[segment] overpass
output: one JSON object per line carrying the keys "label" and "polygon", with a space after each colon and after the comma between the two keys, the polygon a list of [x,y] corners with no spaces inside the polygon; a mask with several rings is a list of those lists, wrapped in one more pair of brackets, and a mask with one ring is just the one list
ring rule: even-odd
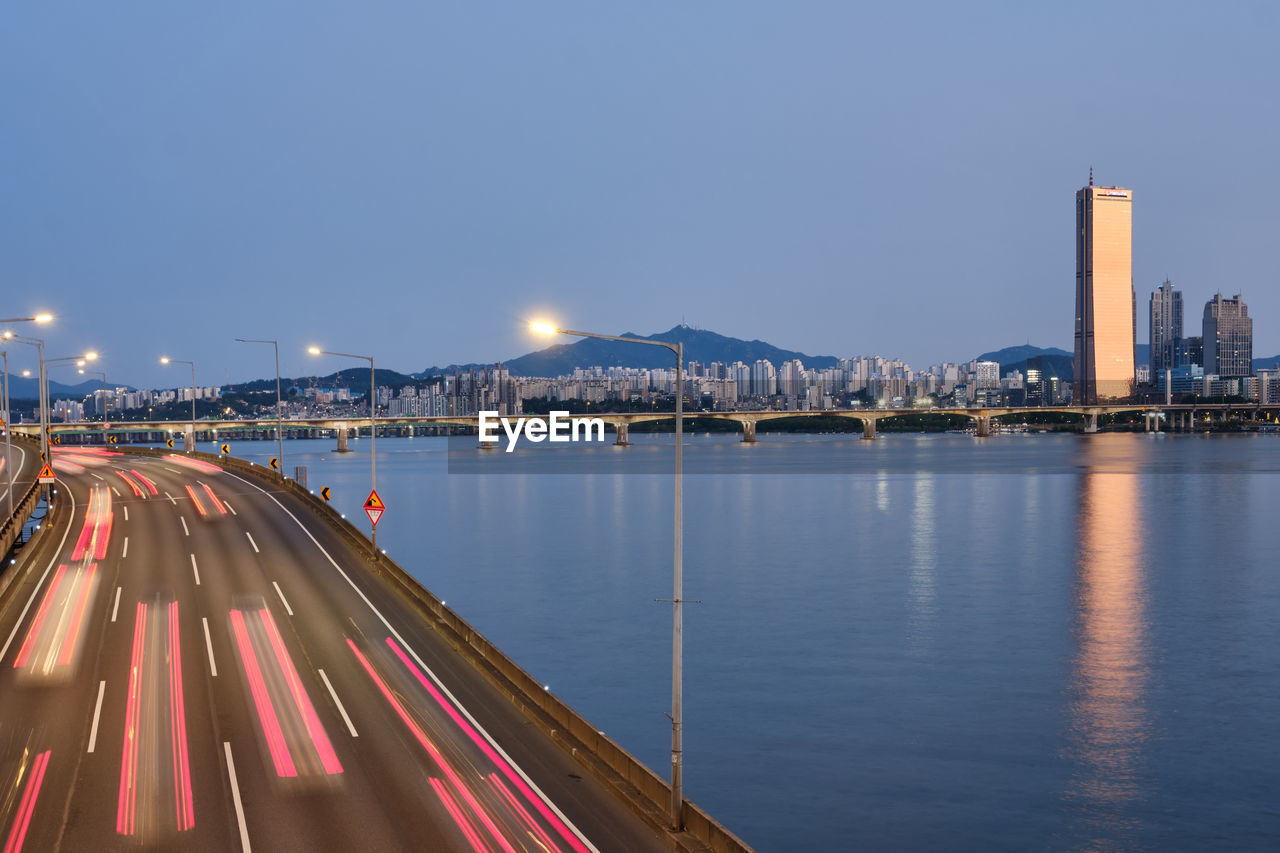
{"label": "overpass", "polygon": [[[57,480],[42,528],[0,576],[0,754],[0,831],[8,850],[105,849],[575,851],[747,851],[746,845],[687,800],[683,832],[666,828],[669,786],[519,667],[385,555],[370,556],[370,540],[299,484],[237,459],[153,449],[53,446]],[[33,442],[22,442],[28,455],[39,458]]]}
{"label": "overpass", "polygon": [[[771,420],[805,418],[838,418],[860,421],[865,439],[875,439],[878,421],[906,416],[941,414],[970,418],[978,436],[990,436],[995,420],[1011,416],[1048,412],[1079,415],[1084,419],[1086,433],[1097,433],[1100,416],[1127,413],[1142,413],[1150,430],[1163,421],[1180,430],[1194,430],[1204,417],[1215,417],[1224,422],[1231,413],[1257,420],[1259,415],[1280,415],[1280,404],[1236,403],[1202,403],[1180,404],[1125,403],[1093,406],[1008,407],[880,408],[794,411],[774,410],[710,411],[684,412],[685,420],[725,420],[740,424],[743,442],[755,442],[759,423]],[[179,434],[184,437],[185,449],[193,449],[197,436],[213,442],[221,438],[266,438],[280,428],[286,437],[318,437],[331,434],[336,436],[339,451],[347,451],[350,434],[369,429],[369,418],[285,418],[196,420],[194,434],[190,422],[160,421],[129,421],[112,423],[105,431],[101,423],[83,422],[50,425],[52,436],[73,435],[93,441],[93,436],[152,442]],[[380,435],[412,435],[419,429],[448,428],[477,429],[478,415],[454,415],[448,416],[380,417],[375,420]],[[601,412],[575,416],[599,418],[614,428],[617,445],[629,445],[629,427],[634,424],[675,419],[672,412]],[[34,424],[14,424],[14,432],[37,436],[40,428]]]}

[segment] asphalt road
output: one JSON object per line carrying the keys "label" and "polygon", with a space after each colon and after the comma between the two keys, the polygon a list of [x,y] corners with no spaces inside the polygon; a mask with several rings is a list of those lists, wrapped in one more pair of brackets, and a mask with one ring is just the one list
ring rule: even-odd
{"label": "asphalt road", "polygon": [[[16,507],[37,475],[39,468],[38,452],[34,444],[10,441],[8,455],[12,462],[13,492],[13,500]],[[10,472],[6,458],[6,450],[3,436],[0,436],[0,510],[7,518]]]}
{"label": "asphalt road", "polygon": [[364,568],[367,560],[298,501],[255,480],[178,457],[160,459],[59,448],[55,520],[40,545],[25,551],[0,613],[0,839],[7,851],[136,849],[570,851],[665,850],[666,843],[528,722],[393,592]]}

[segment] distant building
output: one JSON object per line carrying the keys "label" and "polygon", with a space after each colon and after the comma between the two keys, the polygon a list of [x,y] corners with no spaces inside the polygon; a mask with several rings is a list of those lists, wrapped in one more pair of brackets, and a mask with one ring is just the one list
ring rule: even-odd
{"label": "distant building", "polygon": [[1150,353],[1150,375],[1154,376],[1166,369],[1180,366],[1179,357],[1182,353],[1183,323],[1183,306],[1182,293],[1174,288],[1167,279],[1151,295],[1149,305],[1150,331],[1149,335]]}
{"label": "distant building", "polygon": [[974,366],[974,380],[973,384],[976,389],[1000,388],[999,363],[992,361],[977,361]]}
{"label": "distant building", "polygon": [[1090,183],[1076,193],[1076,245],[1077,251],[1074,373],[1074,394],[1077,405],[1131,397],[1134,383],[1135,313],[1136,296],[1132,283],[1131,227],[1132,191],[1123,188],[1094,186],[1091,174]]}
{"label": "distant building", "polygon": [[1205,305],[1203,320],[1204,367],[1206,375],[1217,375],[1223,378],[1238,378],[1252,375],[1252,319],[1248,317],[1247,308],[1240,294],[1226,299],[1219,293]]}
{"label": "distant building", "polygon": [[1183,343],[1184,355],[1180,366],[1185,366],[1194,365],[1204,367],[1203,336],[1192,336],[1184,339]]}

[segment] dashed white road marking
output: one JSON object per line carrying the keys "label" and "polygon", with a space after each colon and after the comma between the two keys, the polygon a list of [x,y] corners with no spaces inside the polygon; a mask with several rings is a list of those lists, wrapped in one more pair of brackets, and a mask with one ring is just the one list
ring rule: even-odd
{"label": "dashed white road marking", "polygon": [[260,553],[260,550],[249,531],[245,531],[245,534],[249,541],[255,553]]}
{"label": "dashed white road marking", "polygon": [[172,504],[176,506],[176,501],[174,497],[169,493],[165,490],[164,494]]}
{"label": "dashed white road marking", "polygon": [[358,737],[358,734],[342,703],[338,697],[333,687],[323,669],[318,669],[318,672],[336,705],[352,737]]}
{"label": "dashed white road marking", "polygon": [[294,614],[278,583],[274,581],[271,581],[289,616],[292,617]]}
{"label": "dashed white road marking", "polygon": [[235,509],[227,502],[224,499],[222,502],[225,507],[230,511],[233,516],[238,515]]}
{"label": "dashed white road marking", "polygon": [[200,578],[195,555],[192,553],[190,556],[193,572],[195,579],[195,583],[198,587],[200,584]]}
{"label": "dashed white road marking", "polygon": [[99,682],[100,683],[91,729],[91,733],[87,749],[87,753],[93,753],[95,749],[101,709],[104,695],[105,685],[105,680]]}
{"label": "dashed white road marking", "polygon": [[239,829],[241,845],[243,853],[251,853],[251,849],[248,835],[243,806],[232,755],[230,743],[224,740],[224,748],[228,772]]}
{"label": "dashed white road marking", "polygon": [[217,677],[217,670],[212,647],[210,631],[207,617],[202,617],[202,621],[208,657],[212,676]]}
{"label": "dashed white road marking", "polygon": [[115,596],[115,600],[112,611],[111,622],[116,623],[122,588],[118,586]]}
{"label": "dashed white road marking", "polygon": [[189,529],[184,517],[180,516],[180,520],[181,520],[184,531],[184,535],[190,536]]}

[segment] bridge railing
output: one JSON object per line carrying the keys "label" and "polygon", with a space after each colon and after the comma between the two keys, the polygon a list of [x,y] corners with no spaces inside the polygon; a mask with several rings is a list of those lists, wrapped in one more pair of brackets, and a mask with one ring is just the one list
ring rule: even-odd
{"label": "bridge railing", "polygon": [[[20,535],[23,527],[39,503],[40,495],[40,483],[35,479],[24,494],[20,500],[15,500],[14,516],[5,518],[0,527],[0,555],[7,554]],[[31,445],[34,449],[36,444],[32,441]]]}
{"label": "bridge railing", "polygon": [[[669,784],[551,692],[445,604],[391,558],[381,553],[376,562],[366,562],[365,566],[391,583],[450,644],[530,720],[546,733],[589,772],[624,801],[638,816],[660,831],[666,827],[670,798]],[[198,452],[190,454],[231,471],[247,474],[278,487],[281,483],[350,544],[357,553],[368,553],[372,546],[369,538],[327,503],[293,480],[283,479],[262,466],[239,459]],[[684,808],[685,833],[665,835],[674,850],[743,853],[751,848],[702,809],[686,799]],[[128,453],[163,456],[173,451],[148,448],[129,448]]]}

